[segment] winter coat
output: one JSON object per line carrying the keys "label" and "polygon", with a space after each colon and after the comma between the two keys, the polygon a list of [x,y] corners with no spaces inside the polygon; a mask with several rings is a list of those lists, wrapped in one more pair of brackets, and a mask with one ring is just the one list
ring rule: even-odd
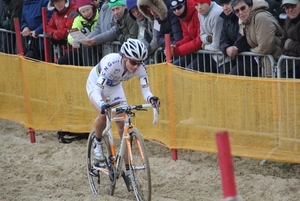
{"label": "winter coat", "polygon": [[[139,9],[143,14],[146,17],[152,21],[154,21],[154,17],[149,13],[148,7],[154,11],[159,15],[159,19],[155,19],[158,21],[159,25],[157,29],[157,42],[159,46],[164,47],[165,45],[165,34],[170,34],[171,38],[171,43],[174,44],[178,41],[182,39],[182,32],[180,23],[178,18],[173,12],[170,8],[168,11],[168,7],[169,9],[171,5],[171,0],[138,0],[137,3]],[[155,25],[154,28],[156,27]]]}
{"label": "winter coat", "polygon": [[[24,0],[23,6],[22,9],[22,14],[20,26],[21,26],[21,31],[26,27],[28,27],[31,31],[35,31],[36,35],[42,34],[43,33],[42,16],[42,7],[47,7],[49,0]],[[49,21],[51,17],[53,12],[49,11],[47,11],[47,20]]]}
{"label": "winter coat", "polygon": [[4,0],[3,3],[4,3],[3,8],[3,15],[1,15],[0,28],[4,28],[4,29],[13,31],[15,30],[14,26],[14,22],[13,19],[16,18],[21,18],[22,12],[23,0]]}
{"label": "winter coat", "polygon": [[150,55],[154,53],[158,48],[157,40],[156,35],[157,37],[157,32],[154,28],[153,30],[153,21],[151,21],[146,17],[145,17],[141,20],[137,20],[131,12],[131,9],[137,7],[137,0],[127,0],[126,3],[127,8],[129,12],[130,17],[137,22],[139,28],[138,31],[138,40],[142,41],[147,48],[148,50],[148,54]]}
{"label": "winter coat", "polygon": [[56,10],[55,9],[52,17],[48,23],[46,27],[46,34],[55,40],[63,40],[67,39],[68,33],[68,32],[71,28],[74,20],[77,15],[78,15],[77,10],[76,4],[72,2],[69,5],[66,9],[60,12],[59,12]]}
{"label": "winter coat", "polygon": [[231,46],[235,46],[238,48],[238,52],[250,51],[250,47],[245,36],[241,35],[239,32],[239,27],[238,22],[239,18],[237,17],[235,13],[232,12],[229,16],[225,15],[223,11],[220,16],[223,20],[223,26],[220,39],[220,49],[224,55],[228,56],[226,52],[226,49]]}
{"label": "winter coat", "polygon": [[200,23],[198,17],[198,13],[194,5],[194,0],[187,0],[185,10],[186,8],[186,14],[184,18],[179,18],[183,35],[183,38],[179,41],[174,44],[176,44],[176,48],[174,48],[174,52],[175,56],[181,56],[185,55],[190,54],[200,49],[201,49],[202,42],[200,39]]}
{"label": "winter coat", "polygon": [[283,31],[278,22],[275,18],[268,10],[268,3],[263,0],[253,0],[253,5],[250,14],[249,19],[242,23],[242,27],[243,25],[248,44],[251,46],[251,52],[259,54],[270,54],[277,60],[278,60],[282,52],[280,45],[281,41],[280,40],[281,34],[282,36]]}
{"label": "winter coat", "polygon": [[[80,15],[75,18],[72,25],[72,29],[76,29],[80,30],[84,28],[86,28],[91,32],[93,31],[95,26],[96,26],[97,18],[98,20],[99,12],[97,8],[96,10],[96,14],[92,21],[90,22],[89,22],[81,16]],[[72,37],[69,33],[68,38],[68,43],[72,45]]]}
{"label": "winter coat", "polygon": [[114,17],[111,10],[108,5],[108,1],[105,1],[101,7],[100,13],[98,19],[97,18],[97,23],[93,30],[88,36],[88,38],[94,38],[97,45],[102,45],[102,55],[105,55],[109,53],[114,52],[113,45],[105,43],[110,42],[117,40],[117,31],[116,27],[112,25],[112,24]]}
{"label": "winter coat", "polygon": [[[281,39],[281,47],[284,55],[298,57],[300,56],[300,13],[295,19],[291,19],[288,17],[286,18],[284,26],[284,30],[283,35]],[[285,48],[285,43],[288,38],[290,41],[286,46]]]}
{"label": "winter coat", "polygon": [[[199,19],[200,23],[200,38],[202,42],[206,44],[205,46],[205,50],[214,51],[220,51],[220,40],[221,32],[223,24],[223,19],[218,16],[222,13],[222,8],[216,3],[215,2],[211,2],[209,9],[205,15],[198,14]],[[212,41],[211,43],[207,41],[207,37],[208,35],[212,35]]]}
{"label": "winter coat", "polygon": [[127,9],[126,8],[124,15],[121,19],[115,19],[113,22],[113,26],[114,24],[117,28],[118,34],[118,39],[122,45],[128,38],[132,38],[137,39],[138,29],[138,25],[130,16]]}

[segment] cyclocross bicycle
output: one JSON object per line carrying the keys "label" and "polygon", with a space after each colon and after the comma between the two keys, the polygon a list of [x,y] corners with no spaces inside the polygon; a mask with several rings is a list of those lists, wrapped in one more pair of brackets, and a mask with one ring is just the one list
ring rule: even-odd
{"label": "cyclocross bicycle", "polygon": [[[114,195],[117,180],[123,176],[128,192],[133,191],[138,201],[151,201],[151,181],[150,166],[146,151],[145,143],[141,133],[131,122],[131,118],[135,116],[135,111],[148,111],[144,108],[152,108],[152,104],[142,104],[140,105],[126,106],[112,109],[108,106],[106,116],[107,120],[107,124],[102,136],[103,150],[106,159],[102,166],[103,167],[94,166],[93,143],[95,136],[95,131],[92,131],[89,136],[87,143],[87,173],[91,189],[94,194],[102,194]],[[111,121],[125,121],[124,129],[118,152],[116,152],[116,148],[113,136],[111,125]],[[130,169],[130,176],[131,184],[125,177],[125,173],[122,166],[125,150],[127,150]],[[154,115],[153,120],[153,124],[156,124],[158,113],[158,107],[153,108]],[[124,117],[111,117],[112,113],[119,114],[124,112]]]}

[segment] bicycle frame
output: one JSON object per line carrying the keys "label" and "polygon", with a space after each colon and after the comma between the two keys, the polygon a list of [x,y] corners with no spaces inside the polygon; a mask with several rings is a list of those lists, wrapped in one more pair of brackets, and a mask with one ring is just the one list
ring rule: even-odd
{"label": "bicycle frame", "polygon": [[[131,150],[130,139],[129,141],[130,135],[129,137],[130,130],[134,127],[131,122],[131,112],[127,113],[125,112],[124,116],[111,117],[112,112],[113,113],[119,113],[117,112],[123,109],[116,108],[112,109],[108,109],[107,112],[106,119],[107,119],[105,131],[104,129],[103,134],[107,134],[109,139],[110,146],[112,157],[109,159],[116,168],[116,178],[118,178],[119,177],[122,170],[122,164],[125,151],[126,147],[127,149],[127,153],[131,163],[134,163],[132,154]],[[118,153],[117,153],[112,131],[111,122],[115,122],[117,121],[123,121],[125,122],[124,126],[123,135],[121,139],[121,140]],[[154,125],[157,121],[157,114],[158,116],[157,108],[153,108],[154,116],[153,123]],[[140,109],[148,108],[152,108],[152,104],[142,104]],[[142,160],[144,160],[144,156],[143,152],[140,147],[139,142],[137,142],[137,143],[139,147],[139,151],[142,157]],[[126,106],[125,108],[129,109],[130,111],[135,109],[136,106]]]}

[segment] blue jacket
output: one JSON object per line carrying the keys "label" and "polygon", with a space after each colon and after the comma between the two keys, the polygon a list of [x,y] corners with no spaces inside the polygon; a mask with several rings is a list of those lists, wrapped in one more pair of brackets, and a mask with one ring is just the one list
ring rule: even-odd
{"label": "blue jacket", "polygon": [[[33,31],[38,35],[43,33],[42,18],[42,7],[47,7],[49,0],[24,0],[23,4],[21,22],[21,31],[26,27]],[[47,21],[49,21],[51,17],[53,12],[51,12],[47,10]]]}

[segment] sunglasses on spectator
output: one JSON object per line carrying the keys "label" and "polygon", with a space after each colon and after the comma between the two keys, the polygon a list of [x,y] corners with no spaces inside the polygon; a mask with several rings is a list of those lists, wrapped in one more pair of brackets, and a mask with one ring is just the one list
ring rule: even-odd
{"label": "sunglasses on spectator", "polygon": [[141,65],[143,61],[138,61],[129,59],[130,64],[134,66],[138,65],[139,67]]}
{"label": "sunglasses on spectator", "polygon": [[183,6],[184,5],[179,5],[181,6],[178,6],[172,9],[172,11],[180,10]]}
{"label": "sunglasses on spectator", "polygon": [[245,5],[237,9],[234,9],[234,13],[237,14],[241,11],[244,11],[247,7]]}
{"label": "sunglasses on spectator", "polygon": [[296,8],[297,4],[285,4],[284,7],[285,10],[287,10],[291,8],[292,9]]}

